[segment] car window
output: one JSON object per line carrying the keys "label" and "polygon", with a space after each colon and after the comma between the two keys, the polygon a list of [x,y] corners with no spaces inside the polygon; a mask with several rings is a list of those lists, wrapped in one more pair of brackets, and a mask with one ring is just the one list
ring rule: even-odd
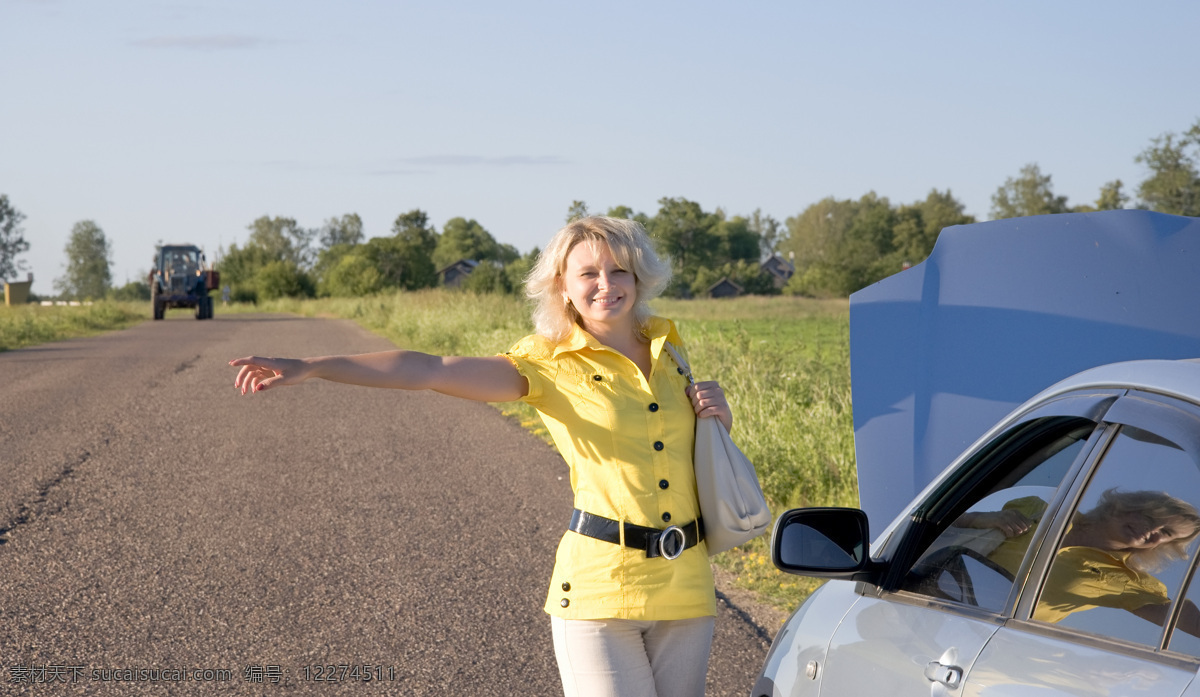
{"label": "car window", "polygon": [[[1122,426],[1103,456],[1063,530],[1031,617],[1035,620],[1158,648],[1174,600],[1182,590],[1200,530],[1200,470],[1190,455],[1170,441],[1131,426]],[[1180,640],[1177,649],[1197,655],[1194,640]]]}
{"label": "car window", "polygon": [[[993,611],[1002,611],[1012,591],[1013,582],[1036,533],[1037,525],[1097,424],[1082,418],[1053,417],[1027,422],[996,438],[978,462],[966,463],[958,488],[931,505],[931,515],[937,520],[934,538],[907,573],[901,585],[903,590]],[[942,517],[937,509],[945,507],[947,513]]]}

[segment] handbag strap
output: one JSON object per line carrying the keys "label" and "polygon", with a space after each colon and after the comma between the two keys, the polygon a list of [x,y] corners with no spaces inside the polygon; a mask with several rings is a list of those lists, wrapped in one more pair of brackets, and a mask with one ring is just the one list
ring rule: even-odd
{"label": "handbag strap", "polygon": [[665,342],[664,347],[672,357],[678,365],[690,384],[695,386],[695,381],[690,367],[670,342]]}

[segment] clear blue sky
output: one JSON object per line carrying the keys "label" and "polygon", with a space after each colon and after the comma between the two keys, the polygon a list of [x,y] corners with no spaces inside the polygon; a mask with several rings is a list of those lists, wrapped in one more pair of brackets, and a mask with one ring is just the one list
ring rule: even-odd
{"label": "clear blue sky", "polygon": [[23,214],[37,293],[49,294],[65,263],[64,246],[74,222],[92,218],[112,240],[114,281],[118,286],[148,270],[155,242],[194,242],[209,250],[247,240],[247,224],[261,215],[292,217],[307,228],[352,211],[362,216],[368,236],[386,235],[397,214],[421,207],[438,227],[454,216],[476,219],[498,239],[525,251],[540,245],[561,225],[571,200],[584,200],[595,213],[620,203],[653,215],[660,197],[684,197],[731,214],[767,213],[782,221],[824,197],[857,198],[872,190],[898,204],[921,200],[932,188],[949,189],[980,219],[986,219],[994,190],[1033,161],[1072,204],[1094,201],[1103,183],[1120,178],[1132,190],[1146,173],[1133,159],[1159,134],[1186,131],[1200,116],[1200,2],[1015,1],[995,2],[425,2],[273,0],[0,0],[0,189]]}

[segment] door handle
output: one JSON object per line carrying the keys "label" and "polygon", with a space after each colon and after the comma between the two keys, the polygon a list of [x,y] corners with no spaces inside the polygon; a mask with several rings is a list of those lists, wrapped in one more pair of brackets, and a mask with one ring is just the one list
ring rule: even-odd
{"label": "door handle", "polygon": [[962,668],[952,665],[944,665],[937,661],[930,661],[927,665],[924,671],[924,676],[928,679],[933,682],[939,683],[953,689],[958,687],[961,681],[962,675]]}

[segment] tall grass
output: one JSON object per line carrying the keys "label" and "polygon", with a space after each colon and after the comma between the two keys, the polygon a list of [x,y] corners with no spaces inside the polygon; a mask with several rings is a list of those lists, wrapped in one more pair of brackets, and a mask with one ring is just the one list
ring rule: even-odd
{"label": "tall grass", "polygon": [[[745,298],[733,300],[657,300],[654,311],[677,321],[698,379],[716,379],[724,386],[735,415],[734,439],[755,464],[774,511],[805,505],[857,506],[849,375],[848,306],[845,300],[822,301],[797,298]],[[527,304],[513,297],[432,290],[356,299],[286,300],[260,304],[257,310],[349,318],[403,347],[433,353],[463,355],[491,355],[502,351],[532,330]],[[781,607],[793,607],[819,584],[811,579],[782,574],[771,565],[765,537],[719,556],[716,563],[736,573],[738,583]],[[535,411],[522,403],[496,405],[545,439],[547,435]]]}
{"label": "tall grass", "polygon": [[93,335],[111,330],[125,328],[150,319],[149,303],[138,303],[102,301],[91,305],[75,306],[45,306],[30,304],[9,307],[0,305],[0,351],[12,350],[69,338]]}

